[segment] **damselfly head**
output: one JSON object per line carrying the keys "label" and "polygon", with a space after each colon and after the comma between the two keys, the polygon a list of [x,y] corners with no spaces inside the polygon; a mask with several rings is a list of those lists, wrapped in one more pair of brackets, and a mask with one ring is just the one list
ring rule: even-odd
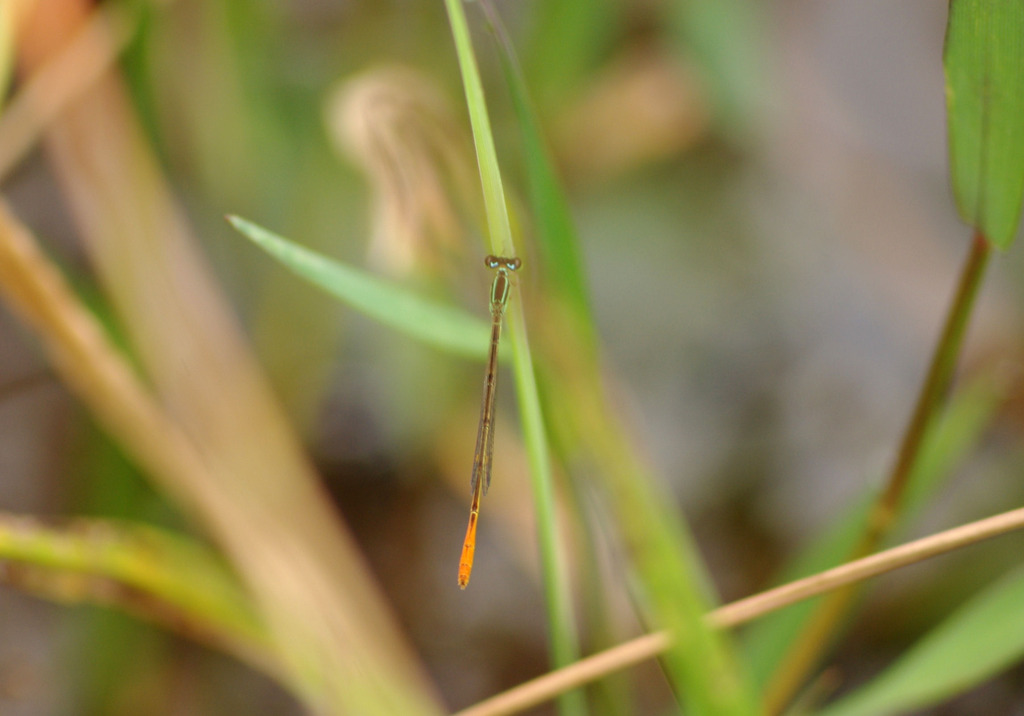
{"label": "damselfly head", "polygon": [[487,255],[484,260],[485,266],[491,269],[503,268],[509,271],[515,271],[521,267],[521,260],[517,257],[506,258],[492,255]]}

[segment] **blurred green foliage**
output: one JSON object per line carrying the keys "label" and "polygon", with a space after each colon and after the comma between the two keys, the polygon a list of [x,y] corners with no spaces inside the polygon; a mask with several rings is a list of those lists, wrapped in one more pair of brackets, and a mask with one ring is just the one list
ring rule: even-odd
{"label": "blurred green foliage", "polygon": [[[825,262],[806,268],[810,243],[785,244],[780,237],[801,232],[839,241],[844,183],[831,196],[794,166],[828,161],[773,133],[783,121],[776,11],[748,0],[629,4],[588,2],[497,4],[511,29],[493,45],[486,18],[473,2],[467,5],[517,244],[533,261],[521,285],[544,416],[531,424],[552,442],[552,476],[577,532],[570,551],[589,571],[572,592],[584,645],[622,641],[636,626],[677,629],[681,644],[664,662],[676,698],[698,704],[694,713],[746,713],[754,710],[728,643],[703,629],[700,616],[716,598],[707,574],[730,574],[732,567],[704,566],[697,552],[755,553],[757,577],[744,576],[743,587],[757,587],[769,564],[792,576],[833,565],[860,530],[865,489],[849,489],[849,506],[810,539],[806,555],[790,560],[757,537],[729,550],[744,525],[708,529],[700,510],[762,511],[758,501],[784,462],[777,452],[756,453],[761,440],[783,440],[780,422],[801,354],[815,355],[817,335],[800,335],[779,313],[809,311],[799,281],[820,280],[842,305],[850,278]],[[457,120],[444,131],[469,146],[457,64],[442,3],[126,2],[139,13],[138,30],[121,63],[138,112],[220,278],[230,291],[280,397],[349,515],[383,504],[395,510],[361,538],[436,673],[459,673],[478,665],[473,679],[446,677],[452,704],[479,697],[550,666],[535,653],[510,676],[464,655],[528,620],[495,591],[537,588],[526,578],[484,593],[492,608],[431,589],[433,569],[454,576],[444,529],[424,537],[420,523],[448,523],[462,503],[430,493],[447,469],[447,452],[467,452],[454,428],[475,410],[476,367],[437,356],[360,322],[246,247],[223,228],[223,213],[243,215],[296,241],[293,245],[251,223],[233,220],[237,228],[287,265],[389,327],[476,360],[486,351],[478,195],[452,198],[458,233],[437,264],[414,261],[415,272],[386,279],[348,267],[366,265],[377,195],[351,156],[340,156],[325,124],[325,97],[340,83],[374,66],[403,64],[438,82]],[[1024,183],[1023,15],[1016,3],[954,0],[945,50],[953,188],[962,217],[1000,247],[1008,247],[1017,229]],[[823,713],[896,713],[964,691],[1018,660],[1024,635],[998,625],[1011,619],[1020,580],[1007,581],[985,592],[909,650],[875,681]],[[117,676],[170,668],[165,640],[108,617],[86,617],[71,631],[95,632],[67,655],[83,713],[115,713]],[[1017,387],[983,375],[960,386],[920,458],[908,502],[916,509],[950,490],[943,478],[975,451]],[[574,162],[572,110],[582,106],[600,121],[587,98],[611,96],[619,135],[659,135],[626,89],[664,75],[697,78],[679,97],[655,82],[652,105],[693,123],[675,128],[680,141],[637,150],[599,171]],[[90,484],[67,491],[62,511],[182,527],[173,513],[100,438],[88,437],[70,466]],[[809,609],[803,605],[769,617],[744,635],[754,683],[761,683]],[[645,675],[633,694],[628,686],[590,700],[597,713],[653,713],[673,701],[660,675]],[[670,376],[647,396],[655,406],[697,398],[693,425],[662,420],[618,396],[656,371]],[[700,453],[707,460],[684,463],[711,497],[659,477],[652,444]],[[533,565],[533,545],[492,497],[512,560],[500,567],[517,576],[514,558]],[[699,518],[694,542],[672,489],[697,497],[685,509]],[[858,317],[835,329],[875,348]],[[0,79],[6,75],[4,42],[8,4],[0,4]],[[873,285],[884,272],[868,270],[854,279],[877,301]],[[639,48],[656,59],[640,69],[622,60]],[[608,135],[582,153],[599,156],[619,138]],[[489,655],[496,664],[510,642],[529,639],[514,632]],[[75,666],[100,641],[105,658]],[[886,207],[867,204],[850,213],[886,215]],[[431,650],[439,632],[454,655]],[[424,595],[421,605],[403,601],[403,591]],[[942,611],[949,598],[922,591]],[[814,101],[841,115],[825,92]],[[841,261],[859,253],[828,245]],[[635,438],[654,423],[651,445]],[[738,463],[747,481],[729,482]],[[708,468],[717,448],[724,467]],[[693,390],[682,374],[701,377]],[[517,440],[503,424],[502,442]],[[443,538],[444,550],[422,545]],[[837,309],[825,321],[848,319]]]}

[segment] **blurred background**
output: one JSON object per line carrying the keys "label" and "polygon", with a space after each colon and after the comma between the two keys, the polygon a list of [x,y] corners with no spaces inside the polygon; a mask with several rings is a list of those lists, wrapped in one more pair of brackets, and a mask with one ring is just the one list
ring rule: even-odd
{"label": "blurred background", "polygon": [[[970,240],[949,193],[941,55],[947,5],[930,0],[659,2],[501,0],[495,3],[509,28],[572,205],[609,381],[631,430],[690,522],[723,602],[766,588],[775,571],[889,469]],[[134,110],[274,388],[412,644],[449,705],[458,709],[549,669],[526,471],[510,379],[503,375],[493,486],[485,503],[473,583],[461,593],[454,578],[465,525],[482,369],[394,334],[307,286],[231,230],[221,217],[236,213],[324,253],[397,279],[487,317],[478,180],[447,17],[440,0],[214,0],[97,3],[121,28],[117,68],[129,85]],[[108,609],[57,606],[0,586],[0,711],[6,714],[285,714],[302,712],[287,694],[230,659]],[[0,509],[55,519],[81,515],[128,518],[188,531],[192,527],[129,462],[53,375],[33,336],[0,305]],[[836,656],[839,689],[867,679],[966,597],[1019,560],[1021,538],[1013,536],[876,580],[861,616]],[[1010,387],[978,444],[905,539],[1020,505],[1020,396]],[[3,176],[3,193],[97,313],[114,324],[45,151],[36,147]],[[961,375],[1006,374],[1011,387],[1020,361],[1021,252],[994,259],[973,322]],[[525,234],[529,234],[515,117],[482,16],[471,2],[469,12],[506,179]],[[1022,671],[965,695],[933,714],[1007,713],[1024,702]],[[670,693],[653,663],[623,679],[644,713],[672,713]],[[623,640],[639,630],[627,601],[618,616]],[[529,253],[519,286],[530,292]]]}

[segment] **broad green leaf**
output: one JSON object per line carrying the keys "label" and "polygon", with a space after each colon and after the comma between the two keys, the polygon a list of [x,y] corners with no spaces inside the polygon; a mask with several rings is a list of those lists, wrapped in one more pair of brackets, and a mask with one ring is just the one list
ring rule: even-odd
{"label": "broad green leaf", "polygon": [[951,0],[944,56],[952,181],[959,212],[964,220],[982,233],[996,246],[1005,249],[1012,243],[1019,222],[1024,191],[1024,29],[1024,5],[1014,0]]}
{"label": "broad green leaf", "polygon": [[1024,656],[1024,572],[1015,572],[977,595],[921,640],[875,680],[823,710],[819,716],[881,716],[903,713],[937,703],[977,685],[1009,667]]}
{"label": "broad green leaf", "polygon": [[[901,523],[908,524],[918,509],[942,486],[955,467],[972,449],[994,417],[1006,394],[1008,377],[996,371],[986,371],[966,385],[954,395],[941,420],[927,438],[909,483]],[[762,684],[767,680],[790,644],[821,600],[815,599],[796,604],[766,616],[750,627],[743,640],[745,656],[755,682]],[[869,509],[876,497],[873,489],[867,492],[800,555],[781,576],[780,582],[790,581],[836,566],[847,558],[862,533]]]}
{"label": "broad green leaf", "polygon": [[320,254],[300,246],[240,217],[227,216],[231,225],[298,275],[343,301],[360,312],[408,335],[445,351],[469,358],[485,360],[489,346],[489,324],[459,309],[436,302],[395,283],[334,261]]}

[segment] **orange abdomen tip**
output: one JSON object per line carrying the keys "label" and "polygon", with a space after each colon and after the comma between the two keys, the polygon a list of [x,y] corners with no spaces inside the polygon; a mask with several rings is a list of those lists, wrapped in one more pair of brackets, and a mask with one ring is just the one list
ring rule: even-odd
{"label": "orange abdomen tip", "polygon": [[477,513],[471,513],[463,546],[460,561],[458,579],[458,584],[461,589],[465,589],[469,581],[472,569],[475,551],[477,520]]}

